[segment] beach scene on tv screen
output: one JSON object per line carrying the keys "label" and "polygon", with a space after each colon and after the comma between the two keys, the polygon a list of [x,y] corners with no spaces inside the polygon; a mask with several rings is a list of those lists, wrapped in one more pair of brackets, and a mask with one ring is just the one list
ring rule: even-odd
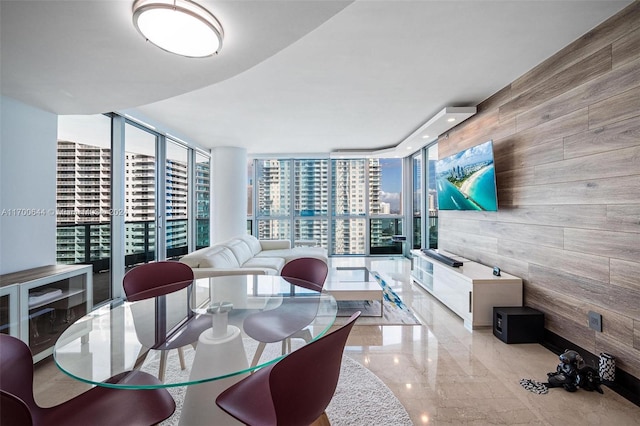
{"label": "beach scene on tv screen", "polygon": [[436,180],[438,199],[438,209],[443,210],[474,210],[497,211],[497,205],[492,141],[488,141],[436,162]]}

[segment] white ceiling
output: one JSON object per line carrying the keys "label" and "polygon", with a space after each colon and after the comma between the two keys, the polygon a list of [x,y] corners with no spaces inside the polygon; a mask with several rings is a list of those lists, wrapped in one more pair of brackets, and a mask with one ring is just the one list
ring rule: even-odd
{"label": "white ceiling", "polygon": [[629,4],[631,0],[585,1],[419,1],[237,0],[231,1],[199,0],[222,21],[226,37],[219,55],[203,59],[189,59],[170,54],[144,41],[131,24],[131,0],[37,1],[2,1],[0,5],[1,75],[2,94],[58,114],[92,114],[118,110],[155,125],[159,129],[206,147],[231,146],[246,147],[249,153],[323,153],[339,150],[381,149],[396,145],[446,106],[474,106]]}

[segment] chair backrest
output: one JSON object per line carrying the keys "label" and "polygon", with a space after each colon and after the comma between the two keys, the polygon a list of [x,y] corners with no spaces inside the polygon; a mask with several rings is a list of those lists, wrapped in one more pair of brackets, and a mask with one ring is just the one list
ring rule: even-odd
{"label": "chair backrest", "polygon": [[33,392],[33,361],[32,354],[28,346],[18,338],[4,334],[0,334],[0,390],[9,393],[23,401],[29,409],[39,409],[34,399]]}
{"label": "chair backrest", "polygon": [[126,273],[123,280],[123,286],[128,301],[136,301],[171,293],[182,289],[190,285],[194,279],[194,274],[192,268],[183,263],[175,261],[160,261],[141,265],[135,267]]}
{"label": "chair backrest", "polygon": [[288,355],[273,366],[269,379],[270,391],[276,414],[278,424],[311,424],[323,413],[330,402],[335,392],[339,377],[344,347],[350,332],[360,313],[359,311],[352,315],[346,324],[340,328],[304,346]]}
{"label": "chair backrest", "polygon": [[323,260],[309,257],[303,257],[292,260],[284,265],[280,273],[282,277],[294,278],[296,279],[315,284],[315,286],[309,286],[297,281],[294,282],[294,284],[319,291],[323,288],[328,272],[328,266]]}
{"label": "chair backrest", "polygon": [[0,390],[0,424],[5,425],[33,426],[33,421],[30,410],[26,403],[14,395],[10,393]]}

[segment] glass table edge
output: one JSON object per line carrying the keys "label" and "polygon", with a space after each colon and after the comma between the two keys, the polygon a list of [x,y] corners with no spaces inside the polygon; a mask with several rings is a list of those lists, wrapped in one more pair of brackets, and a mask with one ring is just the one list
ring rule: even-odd
{"label": "glass table edge", "polygon": [[[288,356],[291,352],[252,367],[251,366],[246,369],[235,371],[231,373],[210,378],[192,380],[175,383],[166,383],[162,382],[154,384],[140,385],[116,383],[109,383],[105,381],[96,381],[87,379],[76,375],[62,367],[56,358],[56,353],[54,349],[53,355],[54,361],[59,370],[68,376],[74,379],[86,384],[108,388],[119,389],[140,389],[138,390],[179,387],[194,385],[211,382],[228,378],[253,372],[273,364]],[[326,334],[330,328],[334,325],[337,318],[337,301],[331,296],[330,301],[333,315],[330,315],[331,319],[327,323],[326,327],[311,339],[307,344],[314,342]],[[128,370],[119,374],[130,373],[143,370]],[[323,295],[330,295],[330,293],[323,291]]]}

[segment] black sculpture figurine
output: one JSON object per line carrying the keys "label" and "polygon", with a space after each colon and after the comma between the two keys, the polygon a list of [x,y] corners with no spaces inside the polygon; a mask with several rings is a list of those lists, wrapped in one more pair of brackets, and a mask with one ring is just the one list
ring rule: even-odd
{"label": "black sculpture figurine", "polygon": [[573,350],[567,350],[559,356],[560,361],[555,372],[547,373],[548,379],[547,387],[561,387],[570,392],[575,392],[578,387],[588,391],[596,390],[600,393],[603,393],[600,383],[600,378],[596,369],[590,366],[586,366],[582,357],[579,353]]}

